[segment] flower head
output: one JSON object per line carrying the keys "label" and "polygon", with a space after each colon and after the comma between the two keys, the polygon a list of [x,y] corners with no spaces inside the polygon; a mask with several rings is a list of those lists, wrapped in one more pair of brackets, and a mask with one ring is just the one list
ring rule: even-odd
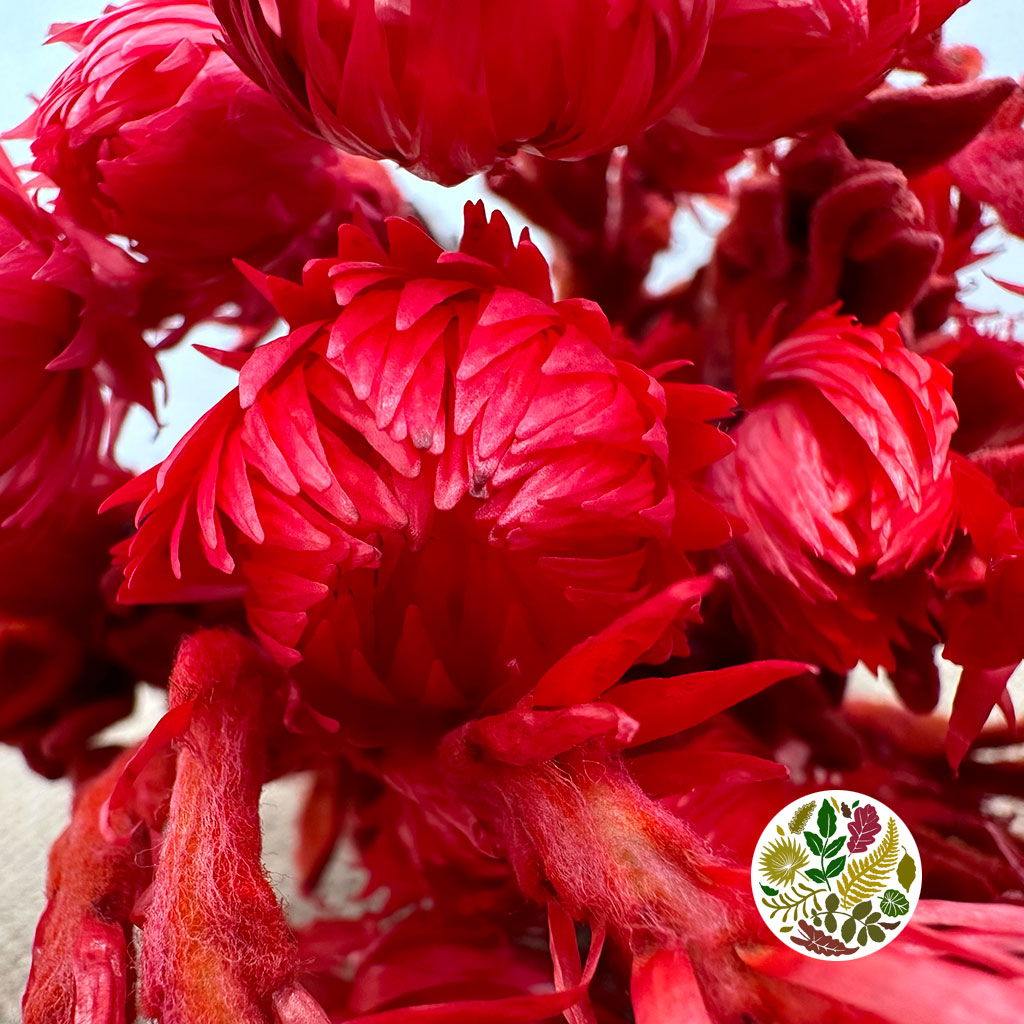
{"label": "flower head", "polygon": [[714,140],[735,151],[828,124],[867,94],[898,61],[902,50],[918,27],[922,6],[928,31],[940,25],[964,0],[944,0],[923,4],[916,0],[802,0],[772,4],[763,0],[724,0],[718,5],[702,67],[671,115],[671,122],[701,138]]}
{"label": "flower head", "polygon": [[713,470],[713,485],[749,527],[730,547],[725,556],[735,576],[735,598],[742,618],[761,649],[780,655],[805,658],[844,673],[861,659],[872,666],[893,664],[889,644],[901,638],[900,619],[928,628],[923,613],[928,581],[912,570],[935,566],[951,539],[956,514],[948,448],[957,422],[949,372],[940,364],[905,349],[891,318],[875,329],[823,313],[767,353],[750,385],[748,413],[733,434],[737,451]]}
{"label": "flower head", "polygon": [[453,5],[437,0],[402,5],[335,0],[214,0],[213,4],[241,65],[307,125],[349,152],[393,159],[423,176],[451,185],[524,147],[558,159],[588,156],[626,141],[667,111],[701,57],[713,4],[705,0],[524,0],[511,4],[474,0]]}
{"label": "flower head", "polygon": [[[611,329],[597,306],[581,300],[553,302],[546,263],[526,237],[515,246],[503,218],[469,205],[461,250],[447,254],[410,221],[390,221],[386,246],[355,228],[341,229],[339,258],[310,263],[301,286],[273,280],[266,284],[294,331],[254,352],[241,371],[239,387],[202,419],[161,466],[129,486],[123,497],[140,498],[139,531],[128,548],[124,597],[135,602],[243,592],[251,626],[276,658],[331,682],[321,697],[331,708],[343,697],[418,704],[446,714],[473,705],[502,684],[525,691],[560,654],[677,577],[691,573],[683,552],[716,544],[728,534],[729,522],[698,491],[705,467],[729,447],[723,435],[704,421],[726,415],[730,399],[713,389],[661,384],[626,361],[610,357]],[[664,657],[672,645],[668,632],[648,643]]]}
{"label": "flower head", "polygon": [[97,233],[126,236],[148,261],[151,280],[148,301],[152,319],[177,313],[190,322],[219,313],[246,326],[269,326],[273,318],[268,307],[231,264],[236,257],[268,271],[296,274],[307,259],[331,252],[337,225],[360,211],[372,218],[401,211],[401,204],[385,169],[373,163],[344,155],[300,130],[267,94],[247,79],[217,44],[218,24],[205,0],[133,0],[86,23],[58,27],[52,39],[69,44],[79,52],[19,131],[32,138],[33,166],[60,187],[57,207]]}
{"label": "flower head", "polygon": [[135,402],[153,410],[152,384],[160,372],[135,320],[139,280],[132,260],[114,246],[44,211],[31,199],[4,155],[0,153],[0,458],[0,521],[6,526],[27,524],[46,514],[62,499],[80,500],[104,469],[104,452],[128,403]]}

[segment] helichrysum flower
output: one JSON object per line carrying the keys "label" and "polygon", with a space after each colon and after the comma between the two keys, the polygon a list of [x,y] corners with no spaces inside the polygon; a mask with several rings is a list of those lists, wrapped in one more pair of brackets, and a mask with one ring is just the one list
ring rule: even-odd
{"label": "helichrysum flower", "polygon": [[28,194],[4,155],[0,152],[0,523],[6,526],[27,524],[47,514],[60,502],[65,512],[91,488],[97,475],[110,471],[107,451],[125,409],[134,401],[153,410],[153,382],[160,376],[155,360],[134,318],[139,296],[139,275],[132,259],[113,245],[42,209]]}
{"label": "helichrysum flower", "polygon": [[671,122],[696,136],[736,150],[831,123],[870,91],[896,63],[915,31],[931,31],[966,0],[935,0],[923,4],[916,0],[797,0],[780,4],[763,0],[721,0],[716,9],[705,57],[698,74],[671,115]]}
{"label": "helichrysum flower", "polygon": [[822,315],[767,352],[749,384],[746,415],[733,433],[737,450],[715,470],[714,485],[749,527],[725,552],[735,578],[735,603],[760,651],[810,660],[843,673],[862,660],[873,667],[893,665],[890,645],[902,639],[901,621],[927,630],[928,570],[936,566],[952,538],[956,518],[949,446],[958,420],[947,368],[905,348],[891,319],[872,329],[845,318]]}
{"label": "helichrysum flower", "polygon": [[240,64],[300,119],[349,152],[393,159],[423,176],[451,185],[524,147],[558,158],[585,157],[626,141],[665,113],[697,66],[705,44],[713,3],[703,0],[519,0],[514,4],[484,0],[420,0],[412,4],[382,4],[367,0],[217,0],[213,4]]}
{"label": "helichrysum flower", "polygon": [[86,23],[58,26],[53,37],[79,51],[17,133],[32,138],[33,166],[60,188],[56,206],[96,232],[127,237],[148,262],[147,310],[151,318],[185,316],[186,325],[213,314],[248,327],[267,328],[274,319],[271,310],[231,264],[236,257],[267,271],[297,275],[306,259],[332,252],[337,224],[360,213],[372,219],[402,211],[402,205],[386,170],[378,164],[343,154],[300,129],[265,92],[248,79],[216,43],[220,29],[205,0],[133,0]]}
{"label": "helichrysum flower", "polygon": [[[323,681],[314,685],[332,708],[342,696],[451,709],[472,706],[502,684],[525,691],[559,655],[677,577],[691,574],[683,552],[713,545],[728,535],[729,523],[699,491],[704,468],[729,449],[726,437],[704,421],[727,414],[731,400],[713,389],[661,384],[631,364],[607,354],[612,338],[607,320],[594,304],[580,300],[552,301],[547,264],[527,239],[514,246],[505,221],[471,205],[460,251],[446,254],[413,223],[390,221],[387,246],[353,227],[341,230],[339,258],[310,263],[301,286],[271,279],[267,286],[294,332],[255,351],[241,371],[239,387],[200,420],[161,466],[128,486],[123,497],[140,497],[139,531],[128,548],[124,599],[146,601],[242,593],[253,629],[275,657]],[[671,647],[671,630],[651,641],[663,658]]]}

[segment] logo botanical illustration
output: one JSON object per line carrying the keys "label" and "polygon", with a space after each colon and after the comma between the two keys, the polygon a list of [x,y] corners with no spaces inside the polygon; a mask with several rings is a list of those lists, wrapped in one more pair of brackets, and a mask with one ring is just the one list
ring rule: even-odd
{"label": "logo botanical illustration", "polygon": [[851,791],[831,790],[807,796],[788,805],[768,823],[756,847],[752,871],[753,892],[763,919],[780,940],[808,956],[825,959],[853,959],[873,953],[895,938],[909,920],[920,894],[920,854],[907,826],[888,808],[878,800]]}

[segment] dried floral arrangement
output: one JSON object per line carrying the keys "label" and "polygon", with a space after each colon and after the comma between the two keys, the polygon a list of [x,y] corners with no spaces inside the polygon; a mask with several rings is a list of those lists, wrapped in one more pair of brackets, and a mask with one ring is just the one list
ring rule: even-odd
{"label": "dried floral arrangement", "polygon": [[[1020,1020],[1024,1003],[1024,848],[991,798],[1024,794],[1008,680],[1024,656],[1024,348],[964,291],[963,274],[1024,225],[1024,94],[1013,80],[987,77],[977,50],[943,45],[941,27],[961,0],[132,0],[53,34],[77,52],[13,137],[31,140],[31,168],[0,164],[0,732],[42,775],[74,780],[72,818],[54,847],[23,1007],[25,1024],[552,1024],[795,1024]],[[845,964],[811,959],[775,940],[756,913],[750,873],[759,830],[781,807],[807,796],[760,865],[782,890],[804,867],[843,882],[799,940],[838,959],[904,913],[917,869],[871,804],[835,809],[811,796],[826,781],[885,800],[917,836],[924,898],[903,934],[872,956]],[[130,407],[155,410],[158,356],[210,320],[231,326],[235,347],[207,353],[237,374],[237,386],[199,420],[161,464],[136,477],[117,464],[112,449]],[[262,867],[259,797],[266,782],[295,773],[308,781],[293,853],[304,892],[314,894],[340,850],[365,880],[352,915],[290,923]],[[495,197],[550,237],[552,263],[497,210],[470,203],[458,245],[444,245],[416,215],[383,158],[445,186],[482,172]],[[706,267],[666,292],[647,284],[684,211],[711,202],[726,220]],[[94,737],[129,713],[140,681],[167,686],[167,713],[140,746],[113,750]],[[847,675],[859,662],[889,675],[899,702],[844,700]],[[938,715],[937,645],[961,671],[950,715]]]}

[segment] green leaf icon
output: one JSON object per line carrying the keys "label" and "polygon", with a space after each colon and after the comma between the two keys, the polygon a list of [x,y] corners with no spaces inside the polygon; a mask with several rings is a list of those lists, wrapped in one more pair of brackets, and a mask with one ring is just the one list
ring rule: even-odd
{"label": "green leaf icon", "polygon": [[885,938],[885,934],[882,929],[875,925],[867,925],[867,931],[870,938],[877,942],[882,942]]}
{"label": "green leaf icon", "polygon": [[846,842],[846,835],[841,835],[826,846],[822,855],[825,858],[833,857],[842,849]]}
{"label": "green leaf icon", "polygon": [[897,878],[903,889],[909,893],[911,887],[916,877],[916,864],[912,857],[905,851],[904,855],[900,861],[897,868]]}
{"label": "green leaf icon", "polygon": [[826,911],[833,912],[839,908],[839,896],[831,892],[826,898],[825,903]]}
{"label": "green leaf icon", "polygon": [[858,920],[865,918],[871,911],[871,900],[866,900],[853,907],[852,912],[852,917]]}
{"label": "green leaf icon", "polygon": [[827,932],[831,933],[834,932],[837,926],[837,920],[833,914],[829,913],[824,917],[824,926]]}
{"label": "green leaf icon", "polygon": [[853,940],[857,927],[857,923],[855,919],[851,917],[846,919],[841,930],[841,936],[844,942],[849,943]]}
{"label": "green leaf icon", "polygon": [[823,841],[817,834],[806,830],[803,835],[807,845],[815,855],[821,855],[823,848]]}
{"label": "green leaf icon", "polygon": [[827,801],[823,801],[821,807],[818,812],[817,819],[818,831],[825,840],[835,834],[837,825],[837,818],[836,813],[831,804]]}
{"label": "green leaf icon", "polygon": [[890,917],[896,917],[901,916],[909,912],[910,906],[907,897],[902,893],[895,889],[888,889],[883,894],[880,900],[880,907],[883,913]]}
{"label": "green leaf icon", "polygon": [[765,894],[769,896],[774,896],[778,895],[779,890],[774,889],[766,885],[762,884],[760,886]]}
{"label": "green leaf icon", "polygon": [[818,883],[825,883],[825,875],[818,869],[814,868],[810,868],[805,871],[807,877]]}
{"label": "green leaf icon", "polygon": [[844,855],[835,859],[828,864],[825,870],[825,878],[834,878],[841,874],[846,864],[846,856]]}
{"label": "green leaf icon", "polygon": [[866,927],[862,927],[859,932],[857,936],[857,941],[860,946],[866,945],[868,938],[868,933]]}

